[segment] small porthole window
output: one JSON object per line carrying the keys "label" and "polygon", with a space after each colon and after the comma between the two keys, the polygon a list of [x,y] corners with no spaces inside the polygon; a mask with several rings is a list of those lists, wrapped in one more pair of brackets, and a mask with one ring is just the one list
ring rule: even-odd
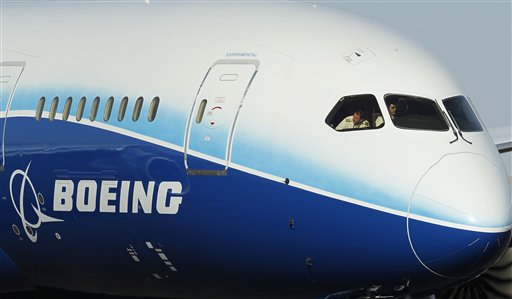
{"label": "small porthole window", "polygon": [[132,119],[135,123],[139,119],[143,104],[143,97],[140,97],[136,100],[132,116]]}
{"label": "small porthole window", "polygon": [[111,114],[113,106],[114,100],[114,98],[113,97],[109,97],[106,104],[103,116],[103,120],[106,122],[109,121]]}
{"label": "small porthole window", "polygon": [[64,110],[62,115],[62,119],[63,121],[67,121],[69,117],[70,111],[72,104],[72,97],[68,97],[66,101],[64,106]]}
{"label": "small porthole window", "polygon": [[100,101],[100,97],[95,97],[95,99],[93,101],[90,114],[90,120],[91,122],[95,121],[99,107]]}
{"label": "small porthole window", "polygon": [[325,120],[326,124],[337,131],[349,131],[365,129],[377,129],[384,126],[384,121],[377,100],[374,95],[368,94],[361,95],[356,95],[346,96],[340,99],[333,108]]}
{"label": "small porthole window", "polygon": [[128,103],[128,97],[124,97],[121,102],[120,105],[120,107],[118,113],[118,121],[123,121],[126,111]]}
{"label": "small porthole window", "polygon": [[37,108],[36,111],[35,118],[38,122],[41,119],[43,110],[44,110],[45,101],[45,97],[43,95],[38,102]]}
{"label": "small porthole window", "polygon": [[50,107],[49,118],[50,121],[53,121],[55,118],[58,105],[59,101],[59,99],[56,95],[53,100]]}
{"label": "small porthole window", "polygon": [[198,110],[198,112],[196,116],[196,123],[199,124],[202,122],[204,114],[207,104],[207,100],[205,99],[203,99],[200,103]]}
{"label": "small porthole window", "polygon": [[160,98],[158,97],[154,97],[152,101],[149,108],[148,115],[148,121],[151,122],[156,118],[156,115],[158,108],[160,100]]}
{"label": "small porthole window", "polygon": [[83,116],[84,111],[86,102],[86,97],[82,97],[79,102],[78,105],[77,111],[76,118],[77,121],[81,121],[81,120]]}

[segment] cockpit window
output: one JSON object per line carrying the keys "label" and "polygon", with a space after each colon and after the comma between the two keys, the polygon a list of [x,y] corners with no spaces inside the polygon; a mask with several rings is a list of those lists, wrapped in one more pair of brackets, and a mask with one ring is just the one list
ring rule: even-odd
{"label": "cockpit window", "polygon": [[483,131],[482,126],[475,114],[468,101],[465,97],[461,96],[455,96],[457,97],[448,98],[443,100],[443,103],[446,108],[451,119],[461,131],[466,132],[478,132]]}
{"label": "cockpit window", "polygon": [[385,96],[385,102],[394,125],[399,128],[440,131],[444,131],[448,130],[448,126],[444,119],[438,106],[435,101],[428,99],[414,96],[389,94]]}
{"label": "cockpit window", "polygon": [[337,131],[345,131],[365,129],[376,129],[384,126],[384,121],[375,96],[369,94],[364,95],[358,95],[348,96],[341,98],[330,112],[325,120],[326,124]]}

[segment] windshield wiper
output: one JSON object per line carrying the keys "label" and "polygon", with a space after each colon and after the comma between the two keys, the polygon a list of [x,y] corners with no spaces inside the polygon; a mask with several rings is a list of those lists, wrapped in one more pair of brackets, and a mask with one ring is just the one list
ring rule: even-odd
{"label": "windshield wiper", "polygon": [[453,120],[454,124],[458,131],[458,133],[464,141],[465,141],[470,144],[471,144],[473,143],[464,138],[463,134],[462,133],[462,132],[457,124],[457,123],[450,110],[448,110],[448,112],[450,116],[451,119]]}
{"label": "windshield wiper", "polygon": [[453,134],[455,135],[455,139],[451,141],[450,140],[450,145],[451,144],[459,140],[459,137],[456,130],[455,129],[452,123],[448,118],[445,112],[443,110],[442,113],[445,119],[445,121],[449,124],[452,129]]}

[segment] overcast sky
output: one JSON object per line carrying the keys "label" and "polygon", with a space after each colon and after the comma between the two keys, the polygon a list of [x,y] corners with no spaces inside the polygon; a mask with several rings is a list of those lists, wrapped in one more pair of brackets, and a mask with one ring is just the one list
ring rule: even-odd
{"label": "overcast sky", "polygon": [[[471,98],[489,130],[496,132],[503,139],[512,140],[512,23],[512,1],[421,1],[307,1],[320,6],[326,6],[363,16],[393,28],[422,44],[445,65],[465,92]],[[502,156],[510,176],[511,170],[511,154]]]}

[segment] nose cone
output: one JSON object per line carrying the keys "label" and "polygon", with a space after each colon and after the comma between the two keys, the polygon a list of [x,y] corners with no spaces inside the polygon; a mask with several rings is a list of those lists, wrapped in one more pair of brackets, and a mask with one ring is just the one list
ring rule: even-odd
{"label": "nose cone", "polygon": [[459,153],[445,156],[428,170],[419,181],[411,197],[407,227],[411,248],[422,265],[430,271],[438,275],[448,277],[459,277],[479,273],[494,264],[504,252],[510,241],[512,220],[510,188],[504,169],[493,164],[483,156],[469,153]]}

